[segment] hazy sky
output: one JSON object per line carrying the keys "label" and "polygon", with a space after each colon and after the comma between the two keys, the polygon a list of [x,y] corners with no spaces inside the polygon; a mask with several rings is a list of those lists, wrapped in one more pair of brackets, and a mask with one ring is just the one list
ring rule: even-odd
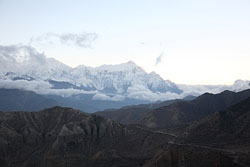
{"label": "hazy sky", "polygon": [[250,0],[97,0],[0,0],[0,45],[24,44],[33,46],[39,51],[44,53],[49,57],[53,57],[72,67],[82,64],[90,66],[98,66],[104,64],[116,64],[126,62],[131,60],[143,68],[148,72],[154,71],[161,75],[164,79],[168,79],[176,83],[195,84],[230,84],[237,79],[250,79]]}

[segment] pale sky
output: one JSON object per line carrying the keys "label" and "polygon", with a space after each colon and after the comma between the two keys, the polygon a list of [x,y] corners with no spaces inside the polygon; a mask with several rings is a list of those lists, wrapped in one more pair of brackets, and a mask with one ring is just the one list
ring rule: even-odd
{"label": "pale sky", "polygon": [[[154,71],[159,74],[165,79],[168,79],[176,83],[189,84],[231,84],[237,79],[250,79],[250,0],[78,0],[0,0],[0,45],[7,45],[20,44],[31,45],[39,51],[44,52],[47,57],[53,57],[66,64],[72,67],[82,64],[89,66],[98,66],[104,64],[117,64],[126,62],[132,60],[148,72]],[[55,39],[64,34],[89,34],[97,34],[97,38],[90,43],[90,47],[82,47],[73,43],[63,42]],[[48,33],[54,36],[48,37]]]}

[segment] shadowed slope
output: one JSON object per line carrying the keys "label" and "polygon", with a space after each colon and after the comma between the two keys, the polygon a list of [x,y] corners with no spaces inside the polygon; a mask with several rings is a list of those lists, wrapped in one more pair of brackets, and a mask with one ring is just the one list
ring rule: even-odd
{"label": "shadowed slope", "polygon": [[250,96],[250,90],[247,90],[237,93],[229,91],[225,91],[219,94],[211,94],[207,93],[202,95],[191,101],[184,101],[176,102],[167,106],[156,109],[148,113],[140,122],[140,124],[144,125],[150,128],[162,128],[164,129],[176,127],[186,126],[186,125],[203,118],[207,116],[212,113],[222,110],[230,106],[240,102]]}
{"label": "shadowed slope", "polygon": [[79,111],[68,108],[55,107],[38,112],[0,112],[0,161],[3,166],[37,166],[41,167],[72,166],[112,166],[116,165],[127,166],[139,166],[149,159],[157,149],[166,145],[168,141],[173,140],[172,136],[152,132],[143,130],[136,127],[127,127],[117,123],[109,119],[94,115],[87,115]]}

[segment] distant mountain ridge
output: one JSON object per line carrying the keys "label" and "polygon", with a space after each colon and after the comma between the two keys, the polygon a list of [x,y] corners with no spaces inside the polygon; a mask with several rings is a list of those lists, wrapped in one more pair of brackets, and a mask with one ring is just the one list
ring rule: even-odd
{"label": "distant mountain ridge", "polygon": [[46,98],[31,91],[27,91],[15,89],[0,89],[0,111],[37,111],[46,108],[52,107],[58,105],[60,104],[56,101],[52,99]]}
{"label": "distant mountain ridge", "polygon": [[249,137],[250,139],[250,96],[248,98],[239,103],[229,107],[221,112],[217,112],[212,114],[206,118],[201,120],[195,124],[189,127],[185,137],[184,136],[184,141],[190,143],[196,143],[209,144],[221,146],[224,144],[226,145],[225,141],[239,147],[241,145],[239,141],[244,139],[244,143],[250,144]]}
{"label": "distant mountain ridge", "polygon": [[143,118],[148,112],[152,111],[157,108],[164,107],[162,106],[167,106],[175,102],[180,101],[190,101],[196,98],[194,97],[196,96],[188,96],[182,99],[169,100],[161,102],[159,102],[148,104],[143,104],[128,106],[123,107],[119,109],[109,109],[102,111],[95,112],[95,114],[102,116],[106,118],[109,118],[123,124],[135,124]]}
{"label": "distant mountain ridge", "polygon": [[147,113],[145,117],[141,119],[140,124],[146,126],[150,128],[162,128],[164,129],[181,127],[182,126],[186,126],[191,123],[200,119],[204,118],[212,113],[217,112],[242,101],[249,97],[250,97],[250,89],[238,92],[225,91],[221,93],[217,94],[212,94],[206,93],[202,95],[191,101],[178,101],[167,106],[161,107]]}

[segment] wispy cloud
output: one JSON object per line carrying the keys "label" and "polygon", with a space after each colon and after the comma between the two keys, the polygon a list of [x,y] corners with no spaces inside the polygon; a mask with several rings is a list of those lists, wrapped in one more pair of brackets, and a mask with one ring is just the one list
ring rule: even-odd
{"label": "wispy cloud", "polygon": [[49,44],[53,44],[59,42],[64,45],[72,45],[80,47],[87,48],[91,47],[92,44],[98,37],[99,36],[95,33],[83,33],[79,34],[73,33],[64,33],[60,34],[54,33],[49,33],[36,37],[32,37],[30,40],[29,44],[31,45],[35,43]]}
{"label": "wispy cloud", "polygon": [[68,89],[52,89],[53,85],[52,85],[46,81],[36,81],[38,80],[33,81],[19,80],[14,81],[10,80],[6,80],[0,79],[0,89],[19,89],[24,90],[33,91],[39,94],[50,95],[56,95],[64,97],[69,97],[73,95],[80,94],[95,94],[99,91],[87,91],[70,88]]}
{"label": "wispy cloud", "polygon": [[156,58],[155,62],[155,66],[159,65],[162,61],[164,56],[164,52],[163,52]]}

